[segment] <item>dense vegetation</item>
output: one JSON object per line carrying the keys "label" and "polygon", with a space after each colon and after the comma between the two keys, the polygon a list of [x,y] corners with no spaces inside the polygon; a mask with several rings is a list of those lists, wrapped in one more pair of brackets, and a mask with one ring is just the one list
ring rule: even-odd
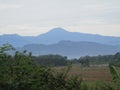
{"label": "dense vegetation", "polygon": [[40,56],[36,56],[36,58],[34,55],[33,60],[40,64],[44,65],[53,66],[66,66],[68,61],[66,55],[65,57],[58,55],[44,55]]}
{"label": "dense vegetation", "polygon": [[119,52],[114,55],[105,55],[91,56],[87,56],[81,57],[78,59],[67,59],[67,57],[66,56],[54,55],[48,55],[36,56],[32,57],[33,60],[40,64],[50,66],[65,66],[68,64],[66,63],[72,62],[73,64],[77,64],[75,63],[80,64],[83,66],[87,66],[98,65],[104,64],[107,65],[112,64],[110,65],[120,66],[120,53]]}
{"label": "dense vegetation", "polygon": [[[110,70],[113,77],[113,82],[107,83],[100,82],[98,85],[98,83],[94,83],[94,85],[89,85],[88,83],[84,82],[77,76],[69,76],[68,73],[71,67],[71,64],[69,64],[67,69],[66,69],[61,72],[56,72],[49,67],[48,66],[44,66],[35,62],[34,61],[32,56],[31,53],[26,53],[26,51],[20,52],[16,51],[13,47],[7,44],[0,47],[0,90],[120,90],[120,86],[119,84],[120,80],[120,76],[118,72],[115,67],[110,65]],[[11,56],[8,53],[9,50],[14,50],[15,52],[15,54]],[[63,58],[66,60],[66,57]]]}

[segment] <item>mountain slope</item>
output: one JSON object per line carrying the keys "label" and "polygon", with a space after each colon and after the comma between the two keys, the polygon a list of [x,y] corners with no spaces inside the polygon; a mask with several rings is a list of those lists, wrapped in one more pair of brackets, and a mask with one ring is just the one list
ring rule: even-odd
{"label": "mountain slope", "polygon": [[61,42],[54,44],[47,45],[39,44],[35,44],[25,45],[22,49],[22,50],[26,49],[28,51],[32,51],[33,55],[39,55],[54,54],[58,54],[62,55],[66,56],[65,55],[69,57],[70,58],[83,56],[90,55],[100,55],[113,54],[120,51],[120,47],[116,46],[108,45],[101,44],[92,42],[79,42],[65,41],[61,41]]}
{"label": "mountain slope", "polygon": [[16,47],[20,47],[26,45],[26,44],[30,44],[30,41],[25,39],[25,38],[20,36],[16,34],[13,34],[9,35],[1,35],[0,38],[0,45],[8,43],[11,44]]}

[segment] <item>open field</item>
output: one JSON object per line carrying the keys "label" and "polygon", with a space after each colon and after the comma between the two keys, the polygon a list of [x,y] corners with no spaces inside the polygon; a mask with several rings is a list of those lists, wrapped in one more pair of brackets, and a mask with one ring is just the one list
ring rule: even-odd
{"label": "open field", "polygon": [[[88,67],[80,67],[80,65],[73,65],[71,69],[68,74],[71,76],[74,75],[80,76],[83,80],[84,81],[91,81],[89,82],[94,81],[112,81],[112,77],[109,71],[109,67],[107,66],[102,66]],[[65,69],[67,67],[56,67],[55,69],[58,71]]]}

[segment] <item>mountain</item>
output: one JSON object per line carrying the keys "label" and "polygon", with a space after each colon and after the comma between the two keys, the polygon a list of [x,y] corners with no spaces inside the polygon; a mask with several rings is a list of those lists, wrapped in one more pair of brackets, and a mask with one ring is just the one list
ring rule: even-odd
{"label": "mountain", "polygon": [[33,53],[33,55],[41,55],[54,54],[58,54],[62,55],[67,56],[70,58],[79,58],[80,56],[84,56],[88,55],[92,56],[97,55],[102,55],[113,54],[120,51],[120,46],[110,45],[106,45],[93,42],[87,42],[85,41],[81,42],[65,41],[60,41],[59,43],[47,45],[41,44],[32,44],[26,45],[22,48],[20,49],[22,50],[26,50]]}
{"label": "mountain", "polygon": [[30,44],[30,41],[25,39],[25,38],[16,34],[8,34],[4,35],[1,35],[0,38],[0,45],[8,43],[11,44],[16,47],[23,46],[27,44]]}
{"label": "mountain", "polygon": [[16,47],[23,47],[24,45],[31,44],[52,44],[57,43],[63,40],[67,40],[79,42],[80,41],[94,42],[102,44],[111,45],[120,45],[120,37],[118,37],[104,36],[92,34],[88,34],[76,32],[70,32],[62,28],[55,28],[46,33],[36,36],[21,36],[16,34],[6,35],[0,35],[0,45],[7,43],[9,43]]}
{"label": "mountain", "polygon": [[114,45],[120,45],[120,37],[116,37],[104,36],[93,34],[88,34],[76,32],[70,32],[62,28],[55,28],[46,33],[38,36],[32,41],[36,41],[33,43],[37,43],[38,42],[44,44],[49,44],[58,43],[58,42],[63,40],[78,41],[84,41],[95,42],[103,44]]}

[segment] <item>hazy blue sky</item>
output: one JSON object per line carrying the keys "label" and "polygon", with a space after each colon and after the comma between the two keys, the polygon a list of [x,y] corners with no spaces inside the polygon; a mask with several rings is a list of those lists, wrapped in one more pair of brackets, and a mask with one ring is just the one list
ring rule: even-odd
{"label": "hazy blue sky", "polygon": [[17,33],[23,35],[37,35],[46,32],[51,29],[57,27],[62,27],[70,31],[77,32],[91,33],[98,34],[114,36],[120,36],[120,0],[0,0],[0,34],[10,34]]}

